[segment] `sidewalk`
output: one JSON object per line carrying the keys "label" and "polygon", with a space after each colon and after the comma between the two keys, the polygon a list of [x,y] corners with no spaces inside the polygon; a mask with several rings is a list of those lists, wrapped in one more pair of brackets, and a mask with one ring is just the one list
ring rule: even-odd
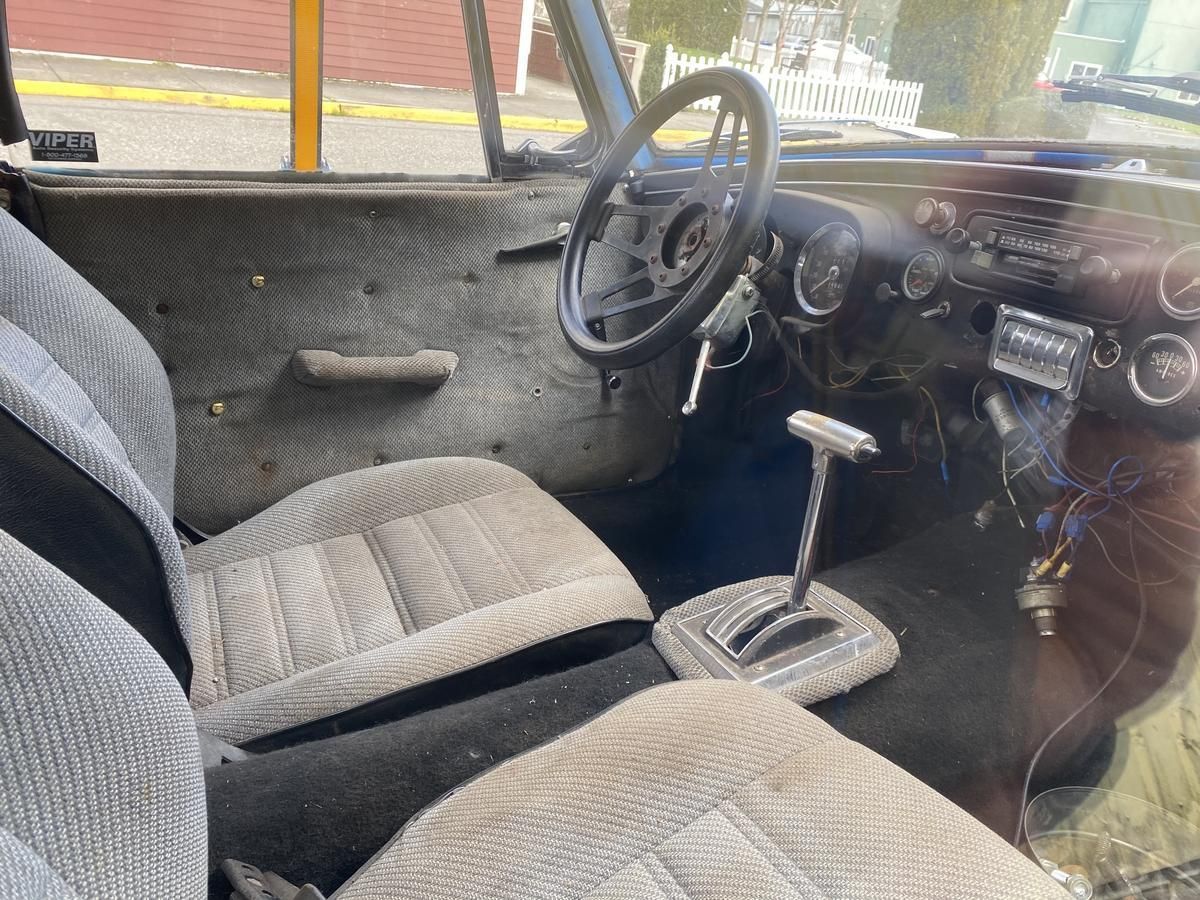
{"label": "sidewalk", "polygon": [[[20,94],[167,103],[237,109],[288,111],[290,81],[286,75],[160,63],[64,55],[17,49],[12,51],[13,72]],[[476,126],[474,95],[466,91],[326,79],[324,83],[325,114],[391,119]],[[526,95],[501,95],[502,124],[507,128],[573,134],[587,127],[572,87],[537,77],[529,77]]]}

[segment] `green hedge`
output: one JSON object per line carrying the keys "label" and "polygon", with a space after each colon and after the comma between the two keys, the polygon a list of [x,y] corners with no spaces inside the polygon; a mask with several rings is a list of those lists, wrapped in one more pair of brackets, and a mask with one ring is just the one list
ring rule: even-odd
{"label": "green hedge", "polygon": [[966,137],[985,136],[996,105],[1007,98],[1027,96],[1047,51],[1063,7],[1062,0],[903,0],[898,14],[889,62],[889,78],[921,82],[924,87],[919,125],[952,131]]}
{"label": "green hedge", "polygon": [[705,55],[717,56],[729,51],[733,37],[738,32],[744,13],[744,0],[630,0],[628,15],[628,35],[630,39],[651,43],[658,41],[698,49]]}

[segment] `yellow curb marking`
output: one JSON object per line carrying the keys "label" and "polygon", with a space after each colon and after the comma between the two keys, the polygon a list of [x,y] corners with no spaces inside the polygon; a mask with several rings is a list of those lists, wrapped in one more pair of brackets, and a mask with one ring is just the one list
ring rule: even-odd
{"label": "yellow curb marking", "polygon": [[[167,89],[82,83],[15,79],[14,84],[19,95],[113,100],[198,106],[212,108],[287,113],[290,108],[290,99]],[[353,103],[344,101],[325,100],[322,105],[324,115],[357,118],[365,118],[447,125],[477,127],[477,115],[472,111]],[[579,133],[588,127],[584,120],[516,115],[501,115],[501,126],[508,129],[569,134]],[[707,137],[709,132],[678,129],[660,129],[655,136],[662,142],[683,142]]]}

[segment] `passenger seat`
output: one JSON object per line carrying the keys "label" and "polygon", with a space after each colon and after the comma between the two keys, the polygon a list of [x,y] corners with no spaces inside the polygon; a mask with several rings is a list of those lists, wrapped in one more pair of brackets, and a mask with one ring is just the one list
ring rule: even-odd
{"label": "passenger seat", "polygon": [[[1050,900],[1066,896],[1048,876],[971,817],[899,769],[788,701],[757,687],[711,680],[670,683],[637,694],[579,729],[484,772],[418,815],[334,896],[339,900],[490,898],[924,898]],[[195,722],[181,688],[160,656],[120,616],[10,536],[0,531],[0,898],[203,898],[207,889],[207,841],[204,781]]]}

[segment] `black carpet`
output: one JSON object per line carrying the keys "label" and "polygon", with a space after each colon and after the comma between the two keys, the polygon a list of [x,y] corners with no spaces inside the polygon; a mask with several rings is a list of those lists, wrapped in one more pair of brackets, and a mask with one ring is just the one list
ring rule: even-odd
{"label": "black carpet", "polygon": [[[647,642],[605,659],[394,723],[283,750],[208,771],[210,866],[229,856],[275,871],[297,884],[309,880],[328,895],[392,837],[410,817],[455,786],[504,759],[542,743],[578,725],[632,693],[674,676]],[[228,890],[218,877],[210,896],[227,900]]]}

